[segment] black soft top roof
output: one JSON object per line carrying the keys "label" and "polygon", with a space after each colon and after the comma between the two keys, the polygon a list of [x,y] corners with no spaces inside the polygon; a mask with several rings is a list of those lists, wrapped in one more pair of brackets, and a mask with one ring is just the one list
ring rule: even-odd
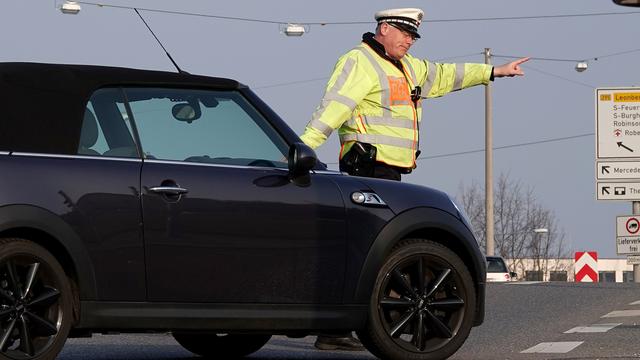
{"label": "black soft top roof", "polygon": [[[72,153],[76,144],[64,144],[70,134],[79,134],[81,122],[87,102],[96,90],[104,87],[123,86],[159,86],[229,90],[247,87],[234,80],[194,75],[183,73],[155,71],[102,66],[32,63],[15,63],[0,63],[0,151],[24,151],[31,149],[41,152],[59,152],[63,145],[66,151]],[[39,132],[42,136],[36,136]]]}
{"label": "black soft top roof", "polygon": [[73,92],[92,92],[101,87],[131,84],[144,85],[200,86],[227,89],[236,89],[243,85],[234,80],[181,73],[146,70],[127,68],[87,65],[55,64],[15,62],[0,63],[0,83],[3,89],[8,83],[30,85],[49,90],[73,90]]}

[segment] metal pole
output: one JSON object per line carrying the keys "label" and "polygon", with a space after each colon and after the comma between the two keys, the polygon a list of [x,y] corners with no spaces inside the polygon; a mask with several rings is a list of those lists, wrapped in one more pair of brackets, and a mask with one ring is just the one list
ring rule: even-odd
{"label": "metal pole", "polygon": [[[640,265],[636,264],[633,265],[634,282],[636,283],[640,283]],[[633,201],[632,204],[632,209],[633,215],[640,215],[640,201]]]}
{"label": "metal pole", "polygon": [[[486,223],[486,254],[493,257],[495,248],[494,241],[494,218],[493,195],[493,177],[492,160],[493,156],[492,133],[492,112],[491,87],[490,83],[485,86],[485,201]],[[491,57],[490,48],[484,48],[485,64],[491,64]]]}

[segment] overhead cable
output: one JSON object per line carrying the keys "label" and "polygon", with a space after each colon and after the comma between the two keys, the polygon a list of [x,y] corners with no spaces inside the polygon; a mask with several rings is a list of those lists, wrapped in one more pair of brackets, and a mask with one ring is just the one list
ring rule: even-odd
{"label": "overhead cable", "polygon": [[[545,143],[566,141],[584,137],[590,137],[596,134],[592,132],[593,133],[588,133],[570,136],[555,138],[546,139],[528,142],[507,145],[495,147],[493,147],[493,150],[497,150],[520,147],[536,145]],[[483,149],[472,150],[459,152],[440,154],[429,156],[421,156],[416,159],[416,161],[427,160],[439,158],[451,157],[470,154],[476,153],[480,153],[485,151],[484,147]],[[338,164],[337,162],[327,162],[332,165]]]}
{"label": "overhead cable", "polygon": [[571,79],[555,74],[545,71],[532,67],[529,65],[522,65],[525,69],[529,69],[549,76],[579,85],[585,87],[587,87],[591,89],[595,89],[597,87],[595,86]]}
{"label": "overhead cable", "polygon": [[[531,60],[547,61],[566,62],[573,62],[588,61],[592,60],[596,61],[603,58],[612,57],[617,56],[624,55],[636,52],[640,52],[640,47],[635,49],[627,50],[614,53],[591,57],[578,59],[570,59],[554,58],[534,57],[530,57]],[[501,55],[493,54],[492,57],[499,58],[517,59],[525,56]]]}
{"label": "overhead cable", "polygon": [[[546,139],[535,141],[527,142],[495,147],[493,147],[493,150],[498,150],[511,148],[528,146],[541,144],[545,143],[556,142],[571,140],[578,138],[594,136],[596,134],[592,132],[593,133],[588,133],[570,136],[564,137]],[[421,156],[415,160],[424,160],[462,155],[483,152],[486,150],[484,149],[480,149],[460,152],[452,153],[441,154],[429,156]]]}
{"label": "overhead cable", "polygon": [[[422,22],[429,23],[458,22],[491,21],[518,20],[533,19],[545,19],[564,18],[579,17],[610,16],[640,14],[640,11],[631,11],[629,12],[613,12],[591,13],[569,14],[546,15],[526,16],[492,17],[482,18],[465,18],[443,19],[426,19]],[[231,16],[225,16],[192,12],[165,10],[161,9],[145,8],[120,5],[115,5],[85,1],[77,1],[77,3],[101,7],[128,9],[132,10],[135,8],[142,11],[191,16],[205,17],[225,20],[251,22],[277,24],[283,24],[290,23],[293,21],[282,21]],[[309,25],[318,25],[322,26],[329,25],[350,25],[375,24],[375,21],[352,21],[334,22],[330,21],[322,22],[301,22],[295,21],[293,22]]]}

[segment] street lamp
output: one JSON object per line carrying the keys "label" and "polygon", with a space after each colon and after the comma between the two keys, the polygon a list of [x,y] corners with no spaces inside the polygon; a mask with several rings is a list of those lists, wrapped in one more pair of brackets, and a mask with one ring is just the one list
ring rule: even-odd
{"label": "street lamp", "polygon": [[[541,271],[541,262],[540,264],[541,257],[540,240],[541,240],[537,235],[534,239],[535,248],[534,246],[535,255],[534,253],[536,264],[535,262],[536,271]],[[534,227],[533,232],[537,234],[547,234],[547,242],[549,242],[549,229],[547,228],[535,228]],[[544,281],[544,273],[542,273],[542,278],[539,280]]]}
{"label": "street lamp", "polygon": [[60,9],[63,14],[69,14],[74,15],[79,13],[81,9],[81,6],[75,1],[66,0],[62,5]]}
{"label": "street lamp", "polygon": [[580,61],[576,63],[575,70],[578,72],[583,72],[588,69],[588,65],[586,61]]}
{"label": "street lamp", "polygon": [[308,30],[307,26],[306,26],[302,24],[294,24],[290,23],[285,25],[283,29],[283,33],[287,36],[292,37],[299,37],[305,34]]}

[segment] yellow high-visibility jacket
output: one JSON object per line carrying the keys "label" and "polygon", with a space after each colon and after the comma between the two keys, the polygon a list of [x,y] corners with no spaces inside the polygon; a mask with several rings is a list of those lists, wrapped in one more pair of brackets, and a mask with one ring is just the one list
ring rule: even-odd
{"label": "yellow high-visibility jacket", "polygon": [[421,120],[421,100],[415,106],[411,99],[411,90],[418,86],[422,87],[422,96],[429,98],[440,97],[450,92],[481,84],[488,84],[492,73],[492,66],[483,64],[441,64],[417,59],[406,53],[401,62],[405,71],[402,71],[387,59],[382,57],[364,42],[340,58],[327,85],[323,99],[312,116],[301,138],[310,147],[315,148],[322,144],[334,130],[338,129],[341,144],[340,159],[349,151],[355,141],[373,144],[377,149],[376,160],[391,165],[410,169],[415,167],[415,155],[418,144],[418,124]]}

